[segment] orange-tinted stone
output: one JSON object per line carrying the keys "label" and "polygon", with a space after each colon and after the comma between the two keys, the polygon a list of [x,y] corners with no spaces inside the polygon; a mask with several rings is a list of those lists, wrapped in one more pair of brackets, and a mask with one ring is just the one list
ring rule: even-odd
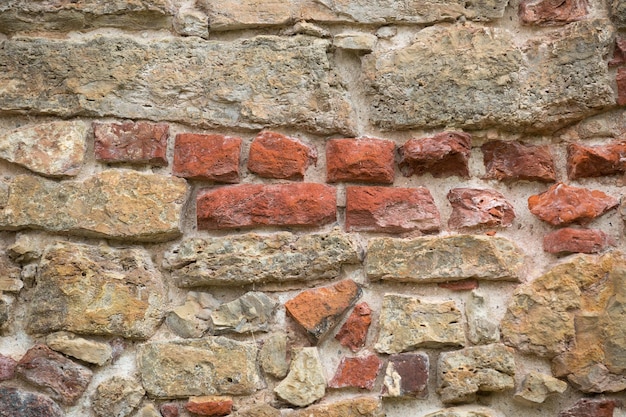
{"label": "orange-tinted stone", "polygon": [[515,217],[513,206],[508,202],[502,194],[494,190],[466,188],[456,188],[449,191],[447,197],[451,204],[452,208],[452,213],[448,222],[449,227],[455,229],[468,228],[480,226],[494,227],[495,226],[502,226],[506,227],[511,225]]}
{"label": "orange-tinted stone", "polygon": [[548,0],[523,0],[519,6],[519,15],[522,22],[526,24],[531,24],[547,26],[556,25],[561,25],[583,19],[588,14],[588,6],[586,0],[564,0],[560,1]]}
{"label": "orange-tinted stone", "polygon": [[481,148],[483,154],[486,173],[485,178],[489,179],[506,180],[522,180],[546,182],[552,182],[556,180],[556,172],[553,157],[550,151],[550,147],[546,145],[528,145],[520,142],[498,141],[491,141],[484,144]]}
{"label": "orange-tinted stone", "polygon": [[479,287],[479,281],[475,279],[466,279],[464,280],[454,281],[438,283],[437,285],[441,288],[448,289],[454,291],[470,291]]}
{"label": "orange-tinted stone", "polygon": [[165,123],[131,122],[117,123],[106,123],[94,122],[93,127],[95,139],[94,149],[97,160],[109,163],[137,163],[163,166],[167,166],[166,152],[169,133],[169,125]]}
{"label": "orange-tinted stone", "polygon": [[597,253],[615,244],[610,237],[600,230],[590,229],[585,229],[563,228],[546,235],[543,240],[543,247],[546,252],[555,254],[560,253]]}
{"label": "orange-tinted stone", "polygon": [[231,413],[233,404],[232,398],[221,396],[203,396],[199,397],[190,397],[188,402],[185,404],[185,408],[192,413],[203,416],[225,416]]}
{"label": "orange-tinted stone", "polygon": [[344,357],[341,361],[333,378],[329,383],[328,387],[335,388],[354,387],[364,389],[372,390],[379,372],[383,363],[377,356],[372,354],[367,356],[350,358]]}
{"label": "orange-tinted stone", "polygon": [[618,401],[611,399],[589,399],[583,398],[576,402],[573,406],[566,410],[562,411],[558,414],[558,417],[612,417],[614,414],[614,408],[621,405]]}
{"label": "orange-tinted stone", "polygon": [[394,180],[394,150],[395,146],[393,141],[367,138],[360,139],[337,139],[329,140],[326,145],[327,182],[335,182],[348,181],[392,184]]}
{"label": "orange-tinted stone", "polygon": [[344,346],[350,348],[354,353],[365,345],[368,330],[371,323],[371,310],[369,306],[365,301],[355,306],[352,312],[335,337],[343,347]]}
{"label": "orange-tinted stone", "polygon": [[468,162],[471,150],[471,135],[461,132],[443,132],[432,137],[417,139],[411,139],[398,149],[400,159],[398,165],[404,176],[419,175],[430,173],[436,177],[455,175],[466,178],[470,176]]}
{"label": "orange-tinted stone", "polygon": [[626,141],[616,141],[605,145],[591,146],[586,146],[578,144],[569,144],[567,151],[567,171],[569,179],[574,179],[617,174],[622,173],[626,171]]}
{"label": "orange-tinted stone", "polygon": [[616,79],[618,95],[617,102],[618,105],[626,105],[626,67],[618,68],[617,73]]}
{"label": "orange-tinted stone", "polygon": [[259,176],[267,178],[298,180],[302,180],[306,170],[309,165],[317,161],[317,155],[314,149],[297,140],[275,132],[263,131],[253,141],[250,148],[247,166],[249,171],[254,173]]}
{"label": "orange-tinted stone", "polygon": [[193,179],[209,180],[224,183],[239,183],[239,163],[242,139],[238,138],[214,134],[207,135],[201,134],[183,133],[175,136],[173,174],[179,177]]}

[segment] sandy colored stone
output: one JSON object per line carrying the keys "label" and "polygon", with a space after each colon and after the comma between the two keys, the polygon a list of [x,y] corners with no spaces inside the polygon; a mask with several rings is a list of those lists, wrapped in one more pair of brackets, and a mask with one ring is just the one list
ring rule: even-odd
{"label": "sandy colored stone", "polygon": [[345,399],[324,404],[314,405],[301,410],[297,410],[286,413],[285,417],[384,417],[385,413],[383,409],[383,405],[380,399],[372,397],[353,397],[355,398]]}
{"label": "sandy colored stone", "polygon": [[333,46],[340,49],[370,53],[374,48],[377,41],[377,37],[371,34],[358,32],[344,32],[335,35],[333,39]]}
{"label": "sandy colored stone", "polygon": [[61,242],[47,247],[38,266],[33,296],[38,302],[29,304],[27,330],[32,333],[42,334],[63,330],[81,334],[110,335],[142,339],[151,337],[162,320],[165,296],[161,275],[155,268],[147,251],[136,248],[116,249],[105,246],[95,246],[66,242]]}
{"label": "sandy colored stone", "polygon": [[311,281],[321,279],[334,279],[339,275],[343,265],[359,263],[356,245],[349,236],[336,229],[328,233],[306,234],[300,236],[286,232],[282,232],[264,236],[255,234],[202,239],[198,238],[187,239],[174,247],[164,255],[164,266],[172,271],[174,282],[181,287],[193,287],[211,285],[237,285],[254,283]]}
{"label": "sandy colored stone", "polygon": [[176,307],[167,314],[165,322],[172,331],[179,336],[185,338],[197,338],[201,336],[212,327],[210,322],[199,317],[197,317],[203,313],[203,307],[195,300],[188,300],[182,305]]}
{"label": "sandy colored stone", "polygon": [[257,331],[269,331],[271,322],[274,316],[274,312],[278,303],[264,293],[263,292],[249,292],[238,298],[228,303],[223,304],[211,313],[211,318],[216,334],[227,332],[244,333],[248,334]]}
{"label": "sandy colored stone", "polygon": [[365,346],[368,331],[371,324],[371,310],[369,306],[365,301],[356,305],[350,315],[335,336],[335,339],[338,340],[341,345],[349,348],[354,352],[356,352]]}
{"label": "sandy colored stone", "polygon": [[0,292],[18,292],[23,288],[24,284],[21,278],[21,268],[11,259],[12,257],[11,247],[15,245],[10,245],[7,251],[4,247],[0,254]]}
{"label": "sandy colored stone", "polygon": [[411,239],[381,238],[373,238],[369,240],[365,265],[366,274],[372,280],[380,280],[423,283],[453,281],[471,278],[494,281],[517,281],[523,262],[523,254],[510,240],[499,237],[472,235],[455,235],[440,237],[422,237]]}
{"label": "sandy colored stone", "polygon": [[247,407],[243,407],[239,409],[232,414],[232,417],[281,417],[281,411],[273,407],[268,404],[256,404]]}
{"label": "sandy colored stone", "polygon": [[493,314],[489,309],[485,301],[485,295],[481,294],[476,291],[472,291],[469,298],[466,302],[465,307],[465,314],[467,321],[467,334],[470,342],[477,345],[482,344],[487,344],[496,342],[500,340],[499,323],[493,319]]}
{"label": "sandy colored stone", "polygon": [[289,370],[290,362],[288,359],[288,348],[287,350],[288,339],[286,334],[282,332],[273,332],[265,339],[259,353],[258,359],[262,370],[267,374],[280,379],[284,378],[287,374]]}
{"label": "sandy colored stone", "polygon": [[112,357],[112,348],[108,343],[100,342],[79,337],[72,333],[66,332],[57,332],[47,336],[45,340],[47,346],[54,350],[83,361],[101,366],[108,362]]}
{"label": "sandy colored stone", "polygon": [[452,207],[452,213],[448,221],[449,228],[458,229],[477,227],[506,227],[511,226],[515,217],[515,213],[512,205],[506,200],[505,196],[495,190],[487,189],[465,188],[455,188],[448,191],[447,198]]}
{"label": "sandy colored stone", "polygon": [[114,376],[99,384],[95,391],[92,400],[92,404],[93,410],[98,417],[107,417],[112,415],[118,417],[125,417],[131,414],[140,404],[145,392],[140,383],[133,379],[125,377]]}
{"label": "sandy colored stone", "polygon": [[546,182],[554,182],[556,179],[556,170],[553,155],[548,145],[532,145],[514,141],[489,141],[481,146],[486,173],[485,179],[495,179],[507,181],[512,180],[522,180]]}
{"label": "sandy colored stone", "polygon": [[559,132],[559,137],[564,141],[575,142],[587,139],[594,139],[596,138],[605,140],[608,138],[619,139],[623,139],[626,134],[626,109],[617,108],[585,119],[567,128],[563,129]]}
{"label": "sandy colored stone", "polygon": [[166,417],[161,414],[158,410],[154,404],[146,404],[138,410],[135,416],[138,417]]}
{"label": "sandy colored stone", "polygon": [[478,406],[463,406],[459,407],[453,407],[442,409],[424,416],[422,417],[500,417],[501,414],[492,409],[486,407]]}
{"label": "sandy colored stone", "polygon": [[50,417],[64,417],[65,413],[57,404],[48,397],[42,394],[29,392],[21,389],[10,387],[0,387],[0,415],[3,417],[12,417],[16,416],[23,417],[39,417],[43,416]]}
{"label": "sandy colored stone", "polygon": [[289,372],[286,378],[275,387],[274,392],[282,399],[295,406],[304,407],[320,399],[325,395],[326,385],[326,379],[317,348],[313,347],[304,347],[295,351],[291,363]]}
{"label": "sandy colored stone", "polygon": [[518,388],[515,394],[515,398],[537,404],[543,403],[547,399],[549,395],[557,393],[564,393],[568,387],[567,383],[548,375],[537,372],[531,372],[525,376],[521,384]]}
{"label": "sandy colored stone", "polygon": [[379,320],[380,329],[375,348],[379,353],[398,353],[413,350],[417,348],[436,348],[465,346],[464,326],[461,314],[454,301],[446,301],[438,303],[431,303],[421,302],[419,298],[401,295],[385,294]]}

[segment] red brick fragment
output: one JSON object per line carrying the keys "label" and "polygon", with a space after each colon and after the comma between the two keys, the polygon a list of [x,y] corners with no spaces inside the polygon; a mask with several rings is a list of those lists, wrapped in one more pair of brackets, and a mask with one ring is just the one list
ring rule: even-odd
{"label": "red brick fragment", "polygon": [[585,146],[577,144],[569,144],[567,151],[567,170],[569,179],[574,179],[618,174],[626,172],[626,141],[617,141],[605,145],[591,146]]}
{"label": "red brick fragment", "polygon": [[186,403],[185,408],[192,413],[203,416],[225,416],[231,413],[233,404],[232,398],[223,396],[203,396],[199,397],[190,397],[188,402]]}
{"label": "red brick fragment", "polygon": [[350,348],[354,353],[365,345],[368,330],[371,323],[371,310],[369,306],[365,301],[361,303],[357,304],[348,318],[335,337],[342,346]]}
{"label": "red brick fragment", "polygon": [[341,361],[333,378],[329,383],[329,388],[338,388],[351,387],[372,390],[379,372],[382,367],[383,363],[377,356],[372,354],[367,356],[350,358],[344,357]]}
{"label": "red brick fragment", "polygon": [[610,237],[600,230],[592,229],[585,229],[563,228],[546,235],[543,240],[543,247],[546,252],[555,254],[564,253],[585,253],[589,254],[601,252],[609,246],[614,246],[615,242]]}
{"label": "red brick fragment", "polygon": [[619,407],[621,402],[611,399],[589,399],[583,398],[576,402],[573,406],[566,410],[562,411],[558,414],[558,417],[613,417],[615,407]]}
{"label": "red brick fragment", "polygon": [[224,183],[239,183],[239,163],[242,139],[216,134],[201,134],[183,133],[176,135],[175,141],[173,172],[176,176],[184,178],[206,180]]}
{"label": "red brick fragment", "polygon": [[616,79],[618,95],[617,104],[622,106],[626,104],[626,67],[618,68],[617,73]]}
{"label": "red brick fragment", "polygon": [[470,291],[479,288],[479,281],[475,279],[466,279],[464,280],[454,281],[438,283],[437,285],[442,288],[448,289],[454,291]]}
{"label": "red brick fragment", "polygon": [[317,162],[317,155],[314,149],[296,139],[290,138],[284,135],[274,132],[265,131],[260,133],[253,141],[250,148],[247,166],[249,171],[261,177],[270,178],[296,180],[302,180],[306,170],[310,164]]}
{"label": "red brick fragment", "polygon": [[426,398],[428,395],[429,359],[427,355],[422,353],[402,353],[390,355],[384,380],[383,395],[391,397],[407,397]]}
{"label": "red brick fragment", "polygon": [[545,182],[552,182],[556,180],[556,171],[553,157],[550,151],[550,147],[546,145],[527,145],[521,142],[491,141],[484,144],[481,148],[483,153],[486,172],[485,179],[510,180],[523,180]]}
{"label": "red brick fragment", "polygon": [[13,378],[15,374],[17,363],[15,360],[7,356],[0,354],[0,381],[8,380]]}
{"label": "red brick fragment", "polygon": [[241,228],[263,226],[300,226],[305,227],[318,226],[336,221],[336,192],[334,188],[323,184],[305,183],[266,185],[257,184],[241,185],[201,191],[197,198],[197,220],[199,229],[218,229]]}
{"label": "red brick fragment", "polygon": [[411,139],[398,149],[400,169],[404,176],[419,175],[430,173],[435,177],[455,175],[466,178],[470,177],[468,162],[471,150],[471,135],[461,132],[443,132],[432,137],[417,139]]}
{"label": "red brick fragment", "polygon": [[391,184],[394,180],[394,153],[395,145],[392,141],[368,138],[360,139],[334,139],[327,142],[326,149],[327,182],[338,182],[345,181],[379,183]]}
{"label": "red brick fragment", "polygon": [[502,194],[494,190],[466,188],[456,188],[449,191],[447,197],[451,204],[453,210],[448,223],[449,227],[455,229],[468,228],[480,226],[502,226],[507,227],[511,225],[515,217],[513,206],[508,202]]}
{"label": "red brick fragment", "polygon": [[371,186],[346,187],[346,230],[351,231],[367,231],[393,233],[400,233],[418,230],[424,233],[437,232],[440,228],[440,215],[429,190],[423,187],[411,188],[395,188]]}
{"label": "red brick fragment", "polygon": [[626,63],[626,37],[619,36],[616,38],[613,58],[609,61],[608,65],[611,67],[618,66]]}
{"label": "red brick fragment", "polygon": [[148,164],[158,166],[167,166],[166,152],[169,133],[169,125],[165,123],[129,122],[119,123],[109,123],[93,122],[95,141],[95,156],[97,160],[109,163],[121,163]]}
{"label": "red brick fragment", "polygon": [[62,417],[66,415],[57,404],[45,395],[24,391],[17,388],[7,387],[0,387],[0,416],[5,417]]}
{"label": "red brick fragment", "polygon": [[304,291],[285,303],[285,307],[288,314],[311,335],[318,340],[336,325],[340,318],[358,299],[361,295],[362,291],[359,285],[351,280],[344,280],[330,286],[307,290]]}
{"label": "red brick fragment", "polygon": [[160,406],[160,412],[162,416],[163,417],[178,417],[179,415],[179,408],[177,404],[171,403],[165,403]]}
{"label": "red brick fragment", "polygon": [[557,25],[561,25],[580,20],[586,17],[588,13],[588,5],[586,0],[561,0],[557,1],[551,0],[524,0],[520,3],[518,12],[522,22],[526,24],[532,24],[546,26]]}

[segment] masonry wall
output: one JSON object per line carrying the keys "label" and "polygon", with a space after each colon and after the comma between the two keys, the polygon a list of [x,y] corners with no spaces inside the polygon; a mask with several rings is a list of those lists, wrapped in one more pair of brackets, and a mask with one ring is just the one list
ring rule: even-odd
{"label": "masonry wall", "polygon": [[626,416],[626,270],[623,193],[626,153],[626,4],[623,0],[506,1],[182,0],[3,0],[0,13],[0,417],[108,416],[389,417]]}

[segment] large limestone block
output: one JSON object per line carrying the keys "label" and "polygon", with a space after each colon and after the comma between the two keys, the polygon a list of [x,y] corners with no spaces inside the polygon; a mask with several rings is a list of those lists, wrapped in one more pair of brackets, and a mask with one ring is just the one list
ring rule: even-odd
{"label": "large limestone block", "polygon": [[43,334],[61,330],[82,334],[103,335],[115,335],[129,338],[146,339],[153,335],[163,316],[164,289],[160,273],[155,268],[147,251],[135,248],[117,249],[101,246],[92,246],[67,242],[60,242],[46,249],[38,266],[33,297],[34,302],[29,305],[27,330],[32,333]]}
{"label": "large limestone block", "polygon": [[0,69],[0,110],[26,111],[30,114],[42,113],[66,117],[79,115],[106,116],[163,121],[176,121],[204,127],[224,126],[257,129],[269,126],[290,126],[320,133],[353,134],[352,111],[337,77],[331,69],[328,57],[329,41],[305,36],[288,37],[262,36],[236,41],[206,41],[195,37],[160,40],[138,41],[129,37],[102,36],[83,40],[69,39],[18,38],[4,41],[0,53],[0,62],[11,62]]}
{"label": "large limestone block", "polygon": [[152,242],[172,239],[180,235],[180,222],[183,205],[187,196],[188,186],[183,179],[123,170],[113,170],[95,174],[81,181],[56,182],[32,176],[22,175],[17,176],[9,183],[7,200],[0,212],[0,229],[7,230],[34,229],[88,236]]}

